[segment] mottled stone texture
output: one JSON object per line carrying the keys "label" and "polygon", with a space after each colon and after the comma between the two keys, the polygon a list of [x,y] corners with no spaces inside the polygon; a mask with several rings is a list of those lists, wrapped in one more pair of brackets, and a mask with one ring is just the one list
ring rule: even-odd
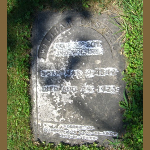
{"label": "mottled stone texture", "polygon": [[114,15],[103,14],[98,16],[94,15],[76,12],[55,13],[46,11],[39,14],[36,19],[33,25],[32,36],[32,41],[33,47],[32,52],[31,81],[32,111],[32,126],[35,139],[39,139],[43,141],[58,143],[62,141],[66,143],[75,144],[92,143],[95,141],[105,145],[108,143],[106,139],[112,140],[118,136],[121,136],[123,130],[122,113],[119,105],[119,101],[123,100],[123,92],[125,88],[125,84],[122,80],[122,73],[125,68],[125,62],[124,57],[120,54],[121,48],[120,37],[122,33],[118,33],[119,29],[115,24]]}

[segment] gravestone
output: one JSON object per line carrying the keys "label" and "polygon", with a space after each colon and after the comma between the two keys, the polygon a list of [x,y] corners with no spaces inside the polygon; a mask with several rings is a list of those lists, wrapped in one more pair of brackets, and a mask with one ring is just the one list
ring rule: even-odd
{"label": "gravestone", "polygon": [[32,50],[31,83],[31,92],[33,104],[32,107],[32,125],[34,137],[43,141],[58,143],[63,142],[71,144],[80,144],[97,142],[101,144],[106,143],[106,139],[111,140],[120,136],[123,131],[122,114],[121,109],[119,106],[119,101],[123,100],[123,92],[125,88],[125,84],[122,80],[122,73],[125,68],[125,62],[124,58],[121,54],[121,40],[118,26],[113,24],[117,22],[112,14],[103,14],[98,16],[94,15],[85,15],[76,12],[54,13],[46,11],[39,14],[33,25],[32,38],[33,49]]}

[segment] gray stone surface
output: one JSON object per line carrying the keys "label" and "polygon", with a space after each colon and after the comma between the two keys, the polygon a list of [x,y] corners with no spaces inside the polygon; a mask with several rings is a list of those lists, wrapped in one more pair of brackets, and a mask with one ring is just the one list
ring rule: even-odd
{"label": "gray stone surface", "polygon": [[122,113],[119,105],[119,101],[123,100],[123,92],[126,84],[122,81],[122,72],[125,68],[125,62],[124,58],[120,53],[121,48],[120,37],[121,33],[117,33],[120,29],[112,23],[114,20],[112,15],[103,14],[98,16],[94,15],[81,15],[81,13],[74,12],[56,13],[46,11],[39,14],[36,19],[33,25],[32,36],[32,41],[33,47],[32,52],[31,81],[32,111],[32,126],[35,139],[39,139],[43,141],[58,143],[62,141],[66,143],[73,144],[93,143],[95,141],[99,142],[100,145],[108,143],[106,139],[113,140],[113,138],[120,136],[123,131]]}

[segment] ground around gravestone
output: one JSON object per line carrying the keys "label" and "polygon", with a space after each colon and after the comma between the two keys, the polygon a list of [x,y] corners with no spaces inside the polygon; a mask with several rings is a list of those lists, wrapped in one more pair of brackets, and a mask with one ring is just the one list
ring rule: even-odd
{"label": "ground around gravestone", "polygon": [[122,73],[125,68],[125,60],[121,52],[121,34],[117,25],[117,23],[114,18],[114,14],[109,14],[95,15],[70,11],[62,13],[55,13],[46,11],[39,14],[38,15],[33,25],[32,36],[32,45],[33,43],[32,55],[33,59],[31,69],[31,90],[33,106],[32,107],[32,126],[35,139],[39,139],[43,141],[58,143],[62,141],[65,143],[74,144],[80,144],[97,142],[101,145],[106,145],[115,138],[120,137],[124,131],[123,126],[123,121],[121,108],[119,106],[119,101],[123,100],[123,92],[125,88],[125,84],[122,80]]}

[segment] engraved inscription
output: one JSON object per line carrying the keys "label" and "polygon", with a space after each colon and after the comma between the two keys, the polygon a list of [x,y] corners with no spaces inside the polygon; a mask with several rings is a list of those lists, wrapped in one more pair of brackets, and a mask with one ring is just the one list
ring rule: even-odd
{"label": "engraved inscription", "polygon": [[48,85],[46,86],[42,86],[42,92],[49,92],[47,91],[55,92],[60,90],[60,86],[54,85]]}
{"label": "engraved inscription", "polygon": [[42,78],[53,77],[59,77],[63,76],[66,77],[64,78],[69,77],[73,79],[91,78],[92,78],[96,76],[113,76],[117,75],[117,72],[120,72],[115,68],[108,67],[106,68],[101,68],[89,69],[85,69],[85,71],[79,70],[81,69],[71,70],[72,69],[68,70],[42,70],[40,71],[40,75]]}
{"label": "engraved inscription", "polygon": [[74,139],[91,140],[93,141],[98,140],[98,136],[108,136],[117,137],[118,135],[118,133],[117,132],[109,131],[105,131],[99,132],[101,131],[95,131],[95,130],[94,126],[81,125],[71,124],[59,124],[47,123],[43,123],[43,132],[45,135],[48,134],[52,134],[54,136],[56,134],[60,134],[58,135],[62,138]]}
{"label": "engraved inscription", "polygon": [[64,42],[54,43],[54,49],[56,49],[56,51],[54,51],[53,55],[57,57],[74,56],[82,56],[99,55],[103,55],[103,48],[101,44],[102,42],[99,40],[88,40],[90,41],[85,41],[69,42],[64,43],[66,42]]}
{"label": "engraved inscription", "polygon": [[91,94],[96,92],[99,93],[117,94],[119,91],[119,87],[115,85],[99,85],[97,89],[95,89],[94,85],[89,85],[86,83],[84,83],[84,84],[81,88],[80,90],[77,86],[65,85],[67,86],[61,86],[63,87],[56,85],[45,85],[41,87],[42,92],[47,93],[54,93],[58,91],[60,91],[64,93],[71,93],[69,92],[75,93],[80,92],[78,93],[83,93],[87,94],[85,93]]}
{"label": "engraved inscription", "polygon": [[76,93],[78,89],[77,86],[63,86],[61,90],[64,94],[65,93],[71,92]]}
{"label": "engraved inscription", "polygon": [[95,91],[94,90],[94,86],[92,85],[88,85],[85,83],[82,87],[80,91],[80,92],[87,93],[94,93]]}
{"label": "engraved inscription", "polygon": [[104,93],[115,94],[119,92],[119,87],[118,87],[114,85],[104,85],[100,86],[99,84],[98,89],[98,93]]}

